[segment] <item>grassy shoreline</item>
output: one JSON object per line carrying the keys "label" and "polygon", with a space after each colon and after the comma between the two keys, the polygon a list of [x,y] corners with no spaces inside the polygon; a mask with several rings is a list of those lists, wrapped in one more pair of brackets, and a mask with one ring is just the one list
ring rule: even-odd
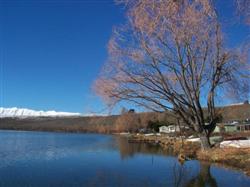
{"label": "grassy shoreline", "polygon": [[[133,142],[140,143],[149,143],[159,145],[161,146],[163,150],[167,151],[171,151],[171,153],[177,156],[182,155],[189,159],[196,159],[202,161],[224,166],[224,167],[239,170],[243,172],[248,176],[250,176],[250,148],[222,148],[216,147],[209,149],[211,150],[202,151],[199,143],[195,142],[189,142],[183,141],[178,138],[170,138],[158,136],[147,136],[137,135],[133,135],[128,139],[132,144]],[[182,160],[179,161],[182,162]]]}
{"label": "grassy shoreline", "polygon": [[223,148],[225,149],[219,148],[212,148],[211,150],[207,151],[201,151],[199,150],[197,154],[197,159],[201,161],[204,161],[217,164],[220,165],[234,169],[239,170],[243,172],[247,175],[250,176],[250,148]]}

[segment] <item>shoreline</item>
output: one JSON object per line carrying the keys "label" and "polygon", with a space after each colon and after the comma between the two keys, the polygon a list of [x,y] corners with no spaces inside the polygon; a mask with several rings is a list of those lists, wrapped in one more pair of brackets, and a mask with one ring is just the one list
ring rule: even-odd
{"label": "shoreline", "polygon": [[174,137],[168,138],[170,137],[152,136],[132,135],[127,139],[131,143],[149,143],[149,144],[161,146],[162,150],[169,151],[180,159],[179,161],[184,163],[185,161],[194,159],[202,162],[206,162],[227,168],[240,171],[250,177],[250,148],[224,148],[214,147],[208,150],[202,151],[200,147],[200,142],[188,142],[184,140],[183,141],[179,138]]}

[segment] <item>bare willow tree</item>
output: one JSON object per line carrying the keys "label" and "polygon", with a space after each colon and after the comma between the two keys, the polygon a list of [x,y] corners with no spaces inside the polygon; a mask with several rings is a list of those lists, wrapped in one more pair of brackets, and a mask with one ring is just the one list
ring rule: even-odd
{"label": "bare willow tree", "polygon": [[[216,96],[230,93],[236,95],[244,92],[248,93],[248,78],[244,79],[241,75],[249,73],[249,69],[246,69],[247,61],[247,51],[241,50],[231,50],[225,47],[223,41],[222,32],[212,3],[208,0],[125,0],[127,11],[127,24],[114,28],[113,33],[108,45],[109,57],[103,68],[102,73],[95,83],[95,87],[96,93],[103,97],[108,102],[114,104],[121,101],[130,101],[151,110],[160,112],[170,110],[174,112],[196,133],[200,136],[203,149],[210,148],[209,137],[216,125],[217,117],[215,107],[215,100]],[[207,107],[209,119],[209,124],[205,126],[205,116],[203,107]]]}

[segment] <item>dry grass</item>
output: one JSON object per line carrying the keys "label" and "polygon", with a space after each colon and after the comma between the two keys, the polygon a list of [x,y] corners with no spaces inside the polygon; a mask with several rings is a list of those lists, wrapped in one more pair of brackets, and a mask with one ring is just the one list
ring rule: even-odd
{"label": "dry grass", "polygon": [[227,148],[223,149],[219,148],[215,148],[207,151],[202,151],[200,149],[197,153],[197,157],[199,160],[213,162],[221,164],[228,166],[234,167],[242,170],[248,175],[250,175],[250,148],[240,148],[242,149],[236,148]]}
{"label": "dry grass", "polygon": [[213,148],[209,150],[205,151],[201,151],[200,147],[200,143],[194,142],[182,142],[180,139],[174,138],[165,137],[151,136],[148,137],[140,135],[142,136],[132,136],[131,138],[137,142],[143,142],[156,143],[160,145],[166,151],[174,155],[184,155],[189,158],[193,159],[197,159],[202,161],[221,164],[225,167],[232,167],[236,169],[239,169],[243,171],[248,175],[250,176],[250,148],[223,148],[225,149],[219,148]]}
{"label": "dry grass", "polygon": [[177,141],[173,144],[173,148],[175,155],[182,154],[189,158],[196,158],[196,156],[199,149],[200,151],[200,143],[194,142],[184,142],[182,143],[181,141]]}

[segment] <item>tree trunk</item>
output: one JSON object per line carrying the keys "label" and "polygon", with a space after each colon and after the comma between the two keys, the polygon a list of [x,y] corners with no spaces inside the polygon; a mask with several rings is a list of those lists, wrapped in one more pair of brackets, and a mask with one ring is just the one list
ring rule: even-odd
{"label": "tree trunk", "polygon": [[210,141],[209,140],[209,136],[208,136],[204,133],[202,133],[198,136],[200,137],[201,145],[202,150],[206,150],[211,148]]}

